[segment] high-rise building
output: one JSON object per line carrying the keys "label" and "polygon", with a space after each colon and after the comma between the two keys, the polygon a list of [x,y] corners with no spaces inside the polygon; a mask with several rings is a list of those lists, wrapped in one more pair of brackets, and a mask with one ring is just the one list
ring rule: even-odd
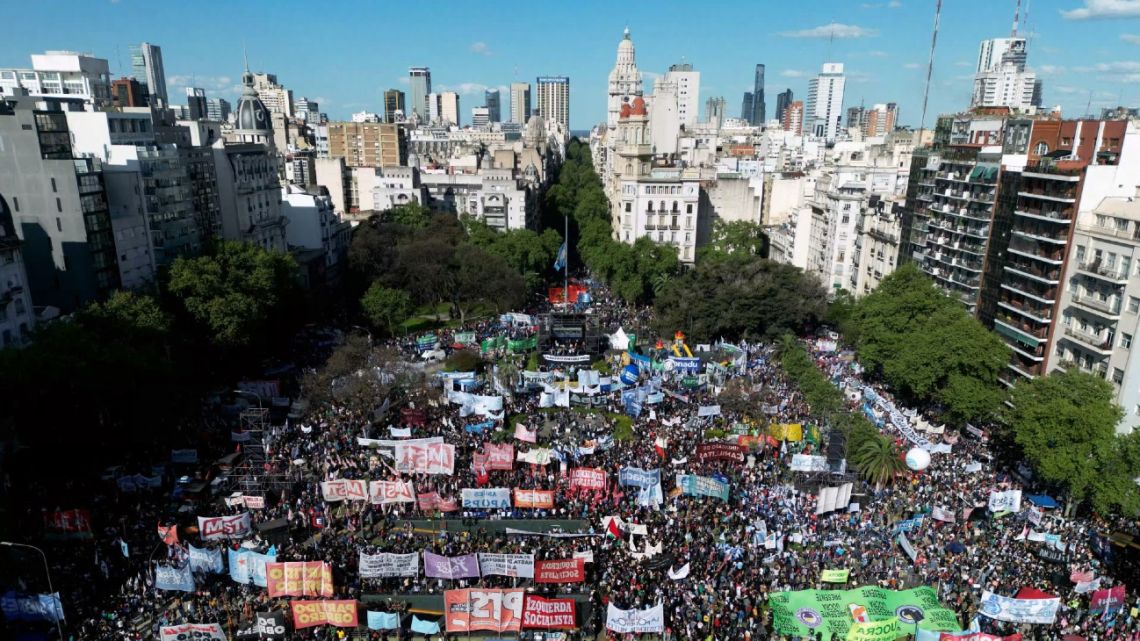
{"label": "high-rise building", "polygon": [[112,102],[116,107],[145,107],[148,103],[148,99],[145,86],[140,83],[134,78],[121,78],[111,82]]}
{"label": "high-rise building", "polygon": [[375,122],[342,122],[328,122],[329,156],[333,158],[343,158],[346,167],[386,167],[404,165],[407,160],[407,145],[404,127],[400,125]]}
{"label": "high-rise building", "polygon": [[696,124],[699,114],[700,71],[694,71],[692,65],[687,63],[671,65],[665,75],[665,80],[677,86],[677,113],[681,126],[690,127]]}
{"label": "high-rise building", "polygon": [[409,79],[412,113],[416,114],[421,121],[427,122],[430,117],[428,106],[428,95],[432,93],[430,68],[425,67],[411,67],[409,71]]}
{"label": "high-rise building", "polygon": [[726,118],[726,100],[722,97],[711,97],[706,100],[705,107],[705,121],[719,128]]}
{"label": "high-rise building", "polygon": [[786,105],[782,115],[781,122],[783,130],[798,135],[802,135],[804,112],[804,103],[801,101],[793,101]]}
{"label": "high-rise building", "polygon": [[805,104],[803,130],[806,135],[814,136],[831,142],[835,140],[839,131],[843,102],[845,84],[844,67],[843,63],[824,63],[820,73],[809,81],[808,94]]}
{"label": "high-rise building", "polygon": [[186,93],[187,107],[190,120],[201,120],[207,118],[208,110],[206,93],[204,89],[200,88],[186,87]]}
{"label": "high-rise building", "polygon": [[139,45],[130,47],[131,60],[134,76],[140,82],[146,85],[153,107],[169,107],[165,75],[161,50],[159,46],[144,42]]}
{"label": "high-rise building", "polygon": [[489,122],[501,122],[501,108],[500,91],[496,87],[495,89],[489,89],[485,91],[485,100],[484,105],[487,109],[488,113]]}
{"label": "high-rise building", "polygon": [[775,113],[775,119],[783,123],[785,108],[793,102],[794,98],[792,90],[789,88],[777,95]]}
{"label": "high-rise building", "polygon": [[472,107],[472,126],[478,128],[487,126],[491,122],[490,117],[490,109],[485,106],[481,107]]}
{"label": "high-rise building", "polygon": [[536,79],[536,85],[538,96],[538,106],[539,112],[548,122],[552,121],[560,123],[568,136],[569,131],[570,97],[569,77],[564,76],[541,76]]}
{"label": "high-rise building", "polygon": [[862,132],[865,128],[866,109],[861,105],[849,107],[846,111],[846,114],[843,125],[844,130],[854,128]]}
{"label": "high-rise building", "polygon": [[460,118],[459,96],[456,92],[446,91],[439,94],[440,112],[440,121],[457,126],[461,125]]}
{"label": "high-rise building", "polygon": [[766,121],[766,112],[764,86],[765,80],[765,64],[757,64],[755,65],[752,113],[749,119],[750,124],[754,126],[762,126]]}
{"label": "high-rise building", "polygon": [[351,122],[358,123],[378,123],[382,121],[382,119],[377,113],[372,112],[366,111],[357,112],[353,113],[350,118]]}
{"label": "high-rise building", "polygon": [[510,118],[512,123],[520,124],[525,124],[529,118],[531,113],[531,88],[529,83],[523,82],[516,82],[511,84],[510,107]]}
{"label": "high-rise building", "polygon": [[293,94],[291,90],[286,89],[279,83],[275,74],[263,73],[253,73],[254,83],[253,85],[259,99],[271,114],[283,114],[288,118],[294,118]]}
{"label": "high-rise building", "polygon": [[294,102],[294,111],[296,118],[302,121],[312,123],[319,122],[320,118],[319,109],[319,103],[306,97],[302,97]]}
{"label": "high-rise building", "polygon": [[440,94],[432,92],[427,95],[427,115],[426,122],[433,124],[438,124],[441,120]]}
{"label": "high-rise building", "polygon": [[213,121],[224,122],[229,120],[232,107],[230,103],[226,100],[221,98],[207,99],[207,119]]}
{"label": "high-rise building", "polygon": [[898,112],[897,103],[877,103],[863,114],[863,124],[862,131],[865,136],[884,136],[894,131],[897,122]]}
{"label": "high-rise building", "polygon": [[0,193],[0,282],[6,283],[5,295],[0,301],[0,349],[23,344],[34,327],[35,317],[26,270],[21,248],[22,243],[17,233],[13,214],[4,197]]}
{"label": "high-rise building", "polygon": [[622,105],[630,103],[634,98],[643,96],[642,77],[636,66],[636,56],[629,29],[623,31],[623,37],[618,46],[615,66],[610,72],[608,82],[607,109],[607,125],[611,130],[617,125]]}
{"label": "high-rise building", "polygon": [[406,117],[405,93],[395,88],[384,91],[384,104],[385,108],[384,117],[385,122],[390,123],[394,123]]}
{"label": "high-rise building", "polygon": [[29,96],[46,97],[63,101],[80,101],[98,106],[111,105],[112,99],[109,66],[107,60],[69,51],[48,51],[43,54],[31,54],[32,69],[0,69],[0,94],[12,96],[21,93],[18,89],[26,90]]}
{"label": "high-rise building", "polygon": [[979,49],[978,61],[970,107],[1006,107],[1019,111],[1031,111],[1040,104],[1041,88],[1035,73],[1026,69],[1027,56],[1026,39],[1014,37],[983,40]]}
{"label": "high-rise building", "polygon": [[654,153],[664,155],[677,153],[677,142],[680,131],[681,124],[678,111],[678,85],[665,76],[657,79],[654,84],[652,104],[653,108],[649,111],[649,129]]}
{"label": "high-rise building", "polygon": [[752,92],[744,92],[743,97],[740,118],[745,121],[751,123],[754,96]]}

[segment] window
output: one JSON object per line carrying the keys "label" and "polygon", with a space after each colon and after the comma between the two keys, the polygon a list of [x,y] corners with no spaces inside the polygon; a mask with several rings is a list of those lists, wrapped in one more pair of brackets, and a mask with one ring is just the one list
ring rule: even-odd
{"label": "window", "polygon": [[1122,383],[1124,375],[1124,371],[1119,368],[1113,368],[1112,381],[1118,385]]}
{"label": "window", "polygon": [[1131,344],[1132,340],[1132,334],[1122,333],[1121,336],[1120,346],[1125,349],[1130,349]]}
{"label": "window", "polygon": [[24,302],[22,298],[16,298],[14,302],[15,311],[17,315],[22,315],[26,313],[26,310]]}
{"label": "window", "polygon": [[625,206],[625,212],[630,212],[632,207],[632,203],[626,201]]}
{"label": "window", "polygon": [[1038,143],[1035,147],[1035,154],[1039,156],[1043,156],[1049,153],[1049,149],[1047,144],[1043,141]]}
{"label": "window", "polygon": [[693,213],[692,207],[693,207],[691,203],[687,204],[686,205],[686,213],[689,214]]}
{"label": "window", "polygon": [[1076,245],[1076,258],[1078,263],[1083,263],[1085,255],[1085,247],[1082,245]]}

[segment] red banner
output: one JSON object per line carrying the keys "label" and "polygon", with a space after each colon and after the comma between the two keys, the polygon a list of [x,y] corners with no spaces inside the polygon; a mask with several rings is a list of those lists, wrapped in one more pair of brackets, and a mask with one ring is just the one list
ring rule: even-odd
{"label": "red banner", "polygon": [[306,601],[294,600],[291,604],[295,628],[299,629],[321,625],[334,625],[332,626],[354,628],[358,626],[357,604],[355,600],[340,600]]}
{"label": "red banner", "polygon": [[426,426],[427,418],[426,412],[422,409],[401,408],[401,414],[402,424],[407,426],[418,427]]}
{"label": "red banner", "polygon": [[534,583],[580,583],[585,581],[584,559],[578,558],[556,560],[536,561]]}
{"label": "red banner", "polygon": [[93,536],[89,510],[83,509],[73,509],[69,510],[44,512],[44,522],[45,528],[52,536],[60,538],[89,538]]}
{"label": "red banner", "polygon": [[606,486],[606,472],[598,468],[575,468],[570,471],[570,485],[571,489],[605,490]]}
{"label": "red banner", "polygon": [[519,632],[524,589],[474,589],[448,590],[444,594],[446,630],[450,632],[467,632],[477,630],[484,630],[498,632]]}
{"label": "red banner", "polygon": [[514,494],[515,508],[538,508],[549,509],[554,507],[554,491],[515,489]]}
{"label": "red banner", "polygon": [[940,634],[940,641],[1021,641],[1021,634],[1016,634],[1005,636],[999,636],[983,633],[976,633],[958,636],[944,632]]}
{"label": "red banner", "polygon": [[487,444],[485,448],[487,457],[486,470],[499,470],[508,471],[512,470],[515,457],[515,453],[514,446],[510,444]]}
{"label": "red banner", "polygon": [[579,297],[583,293],[588,292],[589,287],[579,284],[571,284],[566,292],[562,287],[554,287],[548,288],[548,299],[550,303],[557,304],[568,302],[572,304],[577,302]]}
{"label": "red banner", "polygon": [[333,596],[333,584],[331,566],[325,562],[286,562],[282,563],[266,563],[266,572],[268,593],[270,597],[287,596],[320,596],[329,597]]}
{"label": "red banner", "polygon": [[459,508],[457,502],[454,498],[443,498],[436,492],[417,494],[418,504],[420,509],[425,512],[432,512],[436,511],[445,512],[457,511]]}
{"label": "red banner", "polygon": [[696,455],[698,462],[703,463],[709,461],[725,460],[729,461],[743,463],[745,456],[745,450],[740,444],[718,443],[703,443],[696,446]]}
{"label": "red banner", "polygon": [[522,629],[576,629],[576,602],[572,599],[548,599],[528,594],[524,597],[522,615]]}

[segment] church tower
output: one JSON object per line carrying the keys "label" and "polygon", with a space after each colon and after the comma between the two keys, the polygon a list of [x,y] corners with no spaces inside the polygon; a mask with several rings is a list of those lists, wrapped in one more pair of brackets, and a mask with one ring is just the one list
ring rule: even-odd
{"label": "church tower", "polygon": [[607,125],[609,129],[615,128],[620,117],[622,104],[631,102],[635,97],[643,97],[643,90],[642,77],[636,66],[635,49],[630,36],[628,26],[624,31],[623,38],[618,45],[616,63],[609,76],[608,91],[608,110]]}

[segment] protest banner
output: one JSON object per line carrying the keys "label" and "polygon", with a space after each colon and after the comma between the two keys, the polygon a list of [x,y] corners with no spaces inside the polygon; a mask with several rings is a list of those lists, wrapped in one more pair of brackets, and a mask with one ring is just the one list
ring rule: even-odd
{"label": "protest banner", "polygon": [[300,629],[322,625],[332,625],[337,627],[354,628],[358,626],[357,602],[353,600],[331,600],[311,601],[293,600],[291,604],[295,629]]}
{"label": "protest banner", "polygon": [[554,508],[554,492],[545,490],[514,489],[514,500],[516,508],[527,508],[550,509]]}
{"label": "protest banner", "polygon": [[286,620],[286,613],[282,610],[276,610],[274,611],[256,612],[254,622],[253,629],[260,639],[267,640],[283,641],[287,637]]}
{"label": "protest banner", "polygon": [[740,463],[744,463],[745,453],[745,449],[738,444],[722,443],[702,443],[696,446],[696,455],[698,462],[703,463],[709,461],[730,461]]}
{"label": "protest banner", "polygon": [[686,474],[677,475],[677,486],[684,494],[694,496],[704,496],[728,500],[729,492],[728,484],[713,478]]}
{"label": "protest banner", "polygon": [[184,624],[160,627],[160,641],[228,641],[220,623],[184,623]]}
{"label": "protest banner", "polygon": [[953,634],[941,633],[939,637],[939,641],[1021,641],[1022,635],[1018,633],[1005,636],[1001,636],[977,632],[975,633]]}
{"label": "protest banner", "polygon": [[630,486],[642,488],[650,488],[660,483],[661,476],[660,469],[656,469],[646,470],[638,468],[628,467],[624,467],[619,470],[619,475],[618,484],[624,486]]}
{"label": "protest banner", "polygon": [[464,508],[490,509],[511,508],[511,488],[462,488],[461,493],[461,503]]}
{"label": "protest banner", "polygon": [[850,570],[848,569],[842,569],[840,570],[823,570],[821,577],[821,582],[832,583],[845,583],[848,581]]}
{"label": "protest banner", "polygon": [[520,422],[516,424],[514,435],[515,439],[528,443],[535,444],[537,441],[537,430],[531,430],[523,423]]}
{"label": "protest banner", "polygon": [[893,641],[904,636],[898,617],[885,620],[862,622],[853,622],[845,638],[847,641]]}
{"label": "protest banner", "polygon": [[248,549],[242,548],[237,550],[231,549],[227,550],[230,575],[231,579],[238,584],[247,585],[251,584],[267,588],[267,564],[276,562],[276,548],[271,548],[264,554],[258,553]]}
{"label": "protest banner", "polygon": [[721,415],[721,409],[719,405],[712,405],[708,406],[698,406],[698,417],[709,417]]}
{"label": "protest banner", "polygon": [[616,607],[611,601],[607,609],[606,628],[620,634],[633,633],[637,634],[650,633],[661,633],[664,629],[664,614],[663,607],[660,603],[653,607],[645,610],[626,610]]}
{"label": "protest banner", "polygon": [[425,576],[433,578],[455,579],[464,578],[477,578],[481,576],[478,558],[475,554],[470,554],[453,557],[443,556],[424,550],[423,556]]}
{"label": "protest banner", "polygon": [[996,620],[1014,623],[1052,624],[1055,620],[1060,604],[1060,598],[1038,599],[1022,599],[1000,596],[988,591],[982,591],[979,613]]}
{"label": "protest banner", "polygon": [[526,629],[564,629],[568,630],[576,628],[576,602],[572,599],[549,599],[528,594],[523,599],[521,628]]}
{"label": "protest banner", "polygon": [[187,548],[190,567],[192,572],[217,573],[222,573],[224,570],[224,563],[220,550],[212,549],[201,549],[188,544]]}
{"label": "protest banner", "polygon": [[518,632],[521,624],[524,590],[520,589],[474,589],[448,590],[444,592],[444,618],[448,632],[467,632],[479,630],[498,632]]}
{"label": "protest banner", "polygon": [[603,469],[597,468],[575,468],[570,471],[570,489],[599,490],[605,490],[606,486],[606,473]]}
{"label": "protest banner", "polygon": [[585,581],[584,559],[577,558],[537,561],[534,570],[534,583],[580,583]]}
{"label": "protest banner", "polygon": [[383,578],[404,576],[409,577],[417,577],[419,572],[419,554],[415,553],[402,554],[388,553],[382,553],[370,555],[361,551],[359,555],[358,566],[361,578]]}
{"label": "protest banner", "polygon": [[154,584],[155,588],[161,590],[195,592],[195,582],[189,564],[180,568],[164,565],[157,565],[154,574]]}
{"label": "protest banner", "polygon": [[171,462],[175,464],[194,464],[198,462],[198,453],[196,449],[173,449],[171,452]]}
{"label": "protest banner", "polygon": [[1019,512],[1021,509],[1022,490],[1018,489],[990,492],[988,503],[988,507],[991,513],[1006,512]]}
{"label": "protest banner", "polygon": [[794,454],[789,469],[798,472],[824,472],[829,470],[830,466],[825,456],[798,454]]}
{"label": "protest banner", "polygon": [[802,440],[803,434],[802,424],[798,423],[772,423],[769,427],[769,434],[778,441],[798,441]]}
{"label": "protest banner", "polygon": [[494,575],[523,578],[535,578],[535,560],[533,554],[502,554],[478,553],[478,563],[482,577]]}
{"label": "protest banner", "polygon": [[526,452],[517,452],[516,461],[535,465],[546,465],[550,463],[553,458],[553,450],[548,448],[533,448]]}
{"label": "protest banner", "polygon": [[44,514],[44,522],[47,538],[52,539],[92,539],[93,535],[89,510],[83,509],[71,509],[46,512]]}
{"label": "protest banner", "polygon": [[400,617],[399,613],[391,612],[380,612],[368,610],[366,620],[368,629],[373,630],[394,630],[399,628],[400,622]]}
{"label": "protest banner", "polygon": [[436,492],[417,494],[418,507],[421,511],[428,512],[432,512],[436,511],[443,512],[450,512],[459,510],[459,506],[454,498],[443,498]]}
{"label": "protest banner", "polygon": [[405,473],[414,473],[452,475],[454,470],[455,446],[447,443],[434,443],[423,445],[413,443],[409,441],[398,441],[394,448],[395,467],[398,472]]}
{"label": "protest banner", "polygon": [[266,571],[269,597],[288,596],[318,596],[329,597],[333,596],[332,567],[326,562],[286,562],[282,563],[266,563]]}
{"label": "protest banner", "polygon": [[1097,590],[1092,593],[1090,613],[1096,615],[1102,615],[1111,616],[1123,607],[1126,594],[1125,585],[1118,585],[1110,589]]}
{"label": "protest banner", "polygon": [[486,469],[491,470],[509,471],[513,469],[513,465],[515,458],[515,453],[514,446],[510,444],[487,444],[485,447],[485,453],[487,457]]}
{"label": "protest banner", "polygon": [[385,504],[409,502],[416,502],[416,494],[412,481],[371,481],[368,485],[368,496],[372,504]]}
{"label": "protest banner", "polygon": [[357,480],[338,479],[334,480],[321,482],[322,499],[327,502],[337,502],[346,500],[359,501],[368,500],[369,496],[368,491],[368,482],[364,480]]}
{"label": "protest banner", "polygon": [[244,538],[251,533],[251,517],[249,513],[243,513],[239,515],[215,517],[197,517],[200,538],[205,541],[215,540]]}
{"label": "protest banner", "polygon": [[954,510],[946,510],[939,507],[934,507],[931,513],[932,519],[944,522],[952,523],[956,521]]}
{"label": "protest banner", "polygon": [[804,637],[819,635],[826,641],[834,636],[845,638],[853,621],[847,605],[854,604],[872,613],[894,613],[904,625],[914,626],[913,613],[921,611],[923,618],[917,623],[920,629],[939,631],[955,631],[961,629],[953,611],[941,605],[933,588],[926,586],[909,590],[896,591],[873,587],[864,587],[847,590],[809,590],[773,593],[768,599],[772,610],[774,632],[780,635]]}

